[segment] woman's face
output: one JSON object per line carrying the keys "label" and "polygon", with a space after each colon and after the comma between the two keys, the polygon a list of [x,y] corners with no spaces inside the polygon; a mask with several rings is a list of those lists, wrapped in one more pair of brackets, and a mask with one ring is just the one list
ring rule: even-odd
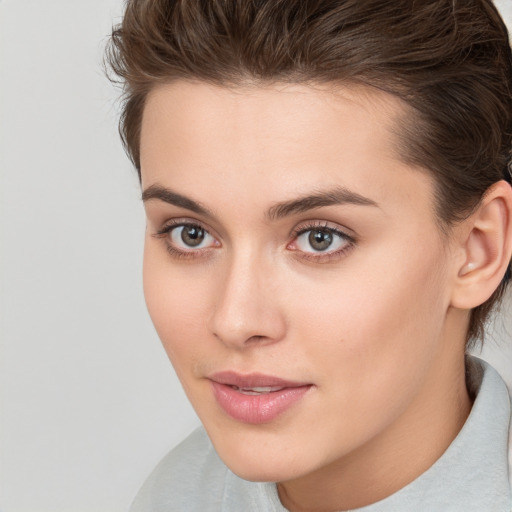
{"label": "woman's face", "polygon": [[397,100],[383,93],[358,88],[330,90],[297,85],[226,89],[199,83],[178,82],[157,88],[149,95],[142,122],[141,149],[142,180],[147,218],[144,265],[144,289],[150,315],[186,393],[221,457],[234,472],[249,480],[282,481],[293,479],[376,450],[400,435],[417,435],[418,424],[429,428],[426,415],[442,396],[450,377],[451,365],[463,352],[463,335],[448,343],[448,334],[456,332],[450,316],[451,277],[456,263],[455,251],[441,236],[434,212],[433,184],[428,174],[400,162],[394,147],[404,109]]}

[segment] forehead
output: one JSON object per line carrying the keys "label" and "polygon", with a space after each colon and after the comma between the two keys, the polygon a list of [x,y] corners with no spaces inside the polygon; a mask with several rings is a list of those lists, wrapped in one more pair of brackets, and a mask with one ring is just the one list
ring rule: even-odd
{"label": "forehead", "polygon": [[[270,84],[265,86],[219,87],[201,82],[178,81],[152,89],[146,101],[142,122],[141,151],[154,147],[156,140],[166,139],[166,143],[172,142],[171,137],[175,138],[176,144],[200,138],[202,147],[207,149],[209,144],[223,143],[233,148],[245,148],[248,153],[253,149],[252,144],[260,144],[258,151],[268,151],[272,146],[265,141],[277,139],[286,144],[285,149],[297,142],[296,151],[303,147],[303,142],[308,141],[307,148],[315,146],[319,149],[330,142],[329,133],[337,137],[340,146],[347,145],[356,137],[360,140],[365,134],[368,142],[389,153],[395,147],[392,132],[407,112],[407,108],[398,98],[369,87],[342,86],[329,84],[304,85],[300,84]],[[343,140],[338,139],[342,130]]]}
{"label": "forehead", "polygon": [[[396,133],[408,110],[399,99],[370,87],[284,84],[229,88],[194,82],[177,81],[154,89],[148,96],[142,121],[141,140],[141,166],[143,187],[171,182],[174,186],[207,197],[220,183],[225,198],[237,203],[244,194],[246,200],[254,201],[258,197],[270,201],[287,200],[286,194],[292,196],[331,186],[345,186],[362,195],[373,195],[381,200],[392,194],[397,200],[402,196],[410,196],[414,187],[416,194],[430,194],[430,179],[424,172],[413,172],[410,166],[400,161]],[[418,180],[426,183],[418,188]]]}

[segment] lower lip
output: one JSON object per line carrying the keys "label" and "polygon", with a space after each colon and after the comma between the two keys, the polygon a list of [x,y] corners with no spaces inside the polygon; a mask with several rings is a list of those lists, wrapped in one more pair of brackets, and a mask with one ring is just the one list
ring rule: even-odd
{"label": "lower lip", "polygon": [[218,403],[225,412],[234,419],[245,423],[258,424],[269,422],[273,420],[288,409],[302,398],[309,390],[312,386],[310,385],[295,387],[284,388],[278,391],[253,395],[248,395],[241,393],[230,386],[213,381],[211,381],[214,395]]}

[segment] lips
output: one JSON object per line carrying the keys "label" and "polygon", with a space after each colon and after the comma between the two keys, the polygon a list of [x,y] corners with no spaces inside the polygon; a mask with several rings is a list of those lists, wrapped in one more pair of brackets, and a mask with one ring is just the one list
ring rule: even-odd
{"label": "lips", "polygon": [[258,424],[269,422],[273,420],[300,401],[311,388],[313,384],[284,380],[276,377],[259,374],[240,375],[234,372],[221,372],[209,376],[214,396],[219,405],[227,415],[234,419],[245,423]]}

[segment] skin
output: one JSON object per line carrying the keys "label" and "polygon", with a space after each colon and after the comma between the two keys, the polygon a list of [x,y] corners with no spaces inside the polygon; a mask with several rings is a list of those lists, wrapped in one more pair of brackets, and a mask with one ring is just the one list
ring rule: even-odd
{"label": "skin", "polygon": [[[196,202],[196,206],[168,195],[176,205],[146,193],[147,229],[144,262],[144,287],[148,309],[160,338],[188,396],[221,458],[237,475],[249,480],[276,481],[282,503],[291,511],[328,511],[361,507],[389,496],[419,476],[440,457],[462,427],[471,407],[464,380],[464,347],[469,311],[451,305],[465,255],[460,246],[460,233],[442,235],[434,210],[432,178],[425,172],[402,163],[397,153],[395,131],[406,111],[398,99],[370,89],[275,84],[267,87],[226,88],[180,81],[153,89],[148,98],[142,122],[141,143],[142,187],[147,191],[162,187]],[[302,399],[272,421],[254,426],[230,418],[215,401],[208,375],[225,369],[244,374],[256,372],[313,385]],[[341,187],[367,199],[370,204],[341,203],[276,214],[276,205]],[[312,228],[341,230],[348,238],[333,233],[333,250],[316,251],[298,231]],[[199,249],[185,245],[180,236],[183,223],[197,225],[209,232]],[[172,233],[161,233],[170,222],[174,227]]]}

